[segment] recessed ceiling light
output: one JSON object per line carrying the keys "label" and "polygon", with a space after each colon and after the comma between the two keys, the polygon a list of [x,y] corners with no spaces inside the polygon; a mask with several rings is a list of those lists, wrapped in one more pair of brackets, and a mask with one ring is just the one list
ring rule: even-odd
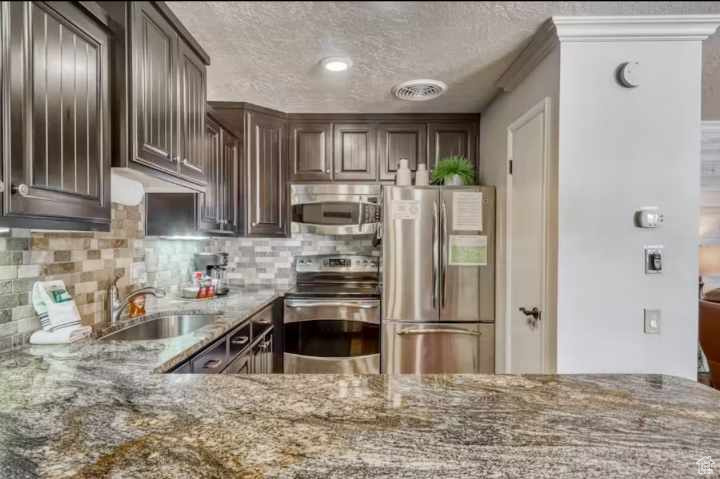
{"label": "recessed ceiling light", "polygon": [[340,72],[345,71],[353,64],[349,58],[339,57],[328,57],[321,61],[322,66],[327,70],[333,72]]}

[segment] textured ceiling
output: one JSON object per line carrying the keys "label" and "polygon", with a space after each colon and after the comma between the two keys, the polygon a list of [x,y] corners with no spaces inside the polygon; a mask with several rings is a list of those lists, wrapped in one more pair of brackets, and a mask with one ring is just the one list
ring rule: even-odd
{"label": "textured ceiling", "polygon": [[[245,101],[289,112],[479,112],[495,93],[494,83],[542,22],[553,15],[660,14],[720,13],[720,3],[706,2],[168,2],[171,8],[211,56],[212,63],[208,71],[208,98],[212,100]],[[708,40],[704,50],[704,118],[720,118],[720,34]],[[434,78],[446,82],[450,88],[444,96],[428,102],[407,102],[393,99],[390,92],[393,85],[413,78]],[[333,74],[323,71],[318,64],[323,57],[349,56],[354,64],[348,72]]]}

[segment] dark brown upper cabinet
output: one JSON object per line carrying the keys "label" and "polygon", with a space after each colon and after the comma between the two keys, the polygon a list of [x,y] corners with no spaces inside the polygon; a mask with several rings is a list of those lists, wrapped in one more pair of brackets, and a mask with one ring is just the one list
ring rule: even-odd
{"label": "dark brown upper cabinet", "polygon": [[131,169],[141,174],[161,179],[181,187],[201,191],[206,183],[205,158],[206,66],[210,63],[207,55],[163,2],[104,2],[104,6],[114,20],[115,30],[113,75],[114,83],[113,94],[114,112],[117,126],[113,144],[113,166]]}
{"label": "dark brown upper cabinet", "polygon": [[198,195],[198,230],[201,231],[211,232],[222,231],[220,223],[218,190],[219,178],[219,169],[221,153],[221,127],[209,117],[206,122],[206,156],[207,178],[207,186],[205,192]]}
{"label": "dark brown upper cabinet", "polygon": [[377,161],[375,153],[377,127],[373,124],[363,124],[335,123],[334,128],[334,179],[342,181],[347,180],[353,181],[357,180],[368,181],[377,181]]}
{"label": "dark brown upper cabinet", "polygon": [[428,123],[429,164],[428,169],[434,168],[438,161],[448,156],[455,155],[460,155],[466,158],[477,167],[476,152],[477,135],[478,127],[477,123],[469,122],[462,123]]}
{"label": "dark brown upper cabinet", "polygon": [[245,236],[287,236],[288,232],[287,216],[286,183],[287,179],[286,166],[287,123],[284,119],[256,112],[247,112],[248,134],[248,154],[244,174],[245,180],[245,201],[247,206]]}
{"label": "dark brown upper cabinet", "polygon": [[210,102],[214,117],[225,127],[239,139],[240,151],[238,160],[239,170],[238,175],[237,232],[241,235],[255,237],[284,237],[289,235],[287,186],[289,177],[287,164],[289,160],[287,114],[241,102]]}
{"label": "dark brown upper cabinet", "polygon": [[234,235],[236,230],[237,174],[238,152],[238,140],[209,116],[206,122],[206,133],[207,185],[205,193],[198,195],[198,231],[220,235]]}
{"label": "dark brown upper cabinet", "polygon": [[239,229],[238,222],[238,187],[239,181],[238,174],[239,166],[240,144],[238,139],[223,128],[221,140],[221,153],[219,190],[221,191],[220,201],[219,216],[221,219],[223,234],[237,234]]}
{"label": "dark brown upper cabinet", "polygon": [[380,180],[394,180],[400,159],[407,159],[410,170],[416,172],[418,163],[427,163],[426,149],[427,141],[427,129],[425,123],[406,123],[402,124],[381,124],[378,128],[378,150],[377,154],[380,172]]}
{"label": "dark brown upper cabinet", "polygon": [[1,101],[4,114],[2,118],[3,141],[0,185],[2,210],[0,225],[31,228],[52,228],[86,230],[108,230],[110,221],[110,45],[108,20],[94,2],[3,2],[1,19],[3,35],[2,48],[3,77]]}
{"label": "dark brown upper cabinet", "polygon": [[332,181],[333,155],[332,123],[300,122],[292,122],[289,127],[290,135],[290,181]]}
{"label": "dark brown upper cabinet", "polygon": [[179,93],[180,109],[180,128],[179,149],[180,173],[183,178],[193,179],[198,182],[206,182],[205,147],[206,143],[204,137],[206,114],[206,67],[200,58],[185,43],[179,42],[180,64],[180,86]]}

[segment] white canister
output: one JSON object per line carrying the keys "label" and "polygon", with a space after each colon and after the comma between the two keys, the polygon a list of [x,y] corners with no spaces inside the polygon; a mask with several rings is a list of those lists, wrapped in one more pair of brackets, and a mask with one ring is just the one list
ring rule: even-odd
{"label": "white canister", "polygon": [[412,185],[412,179],[411,172],[408,166],[408,159],[400,159],[398,169],[396,173],[396,186],[408,186]]}
{"label": "white canister", "polygon": [[418,186],[425,186],[429,185],[430,181],[429,171],[427,169],[425,163],[419,163],[415,176],[415,184]]}

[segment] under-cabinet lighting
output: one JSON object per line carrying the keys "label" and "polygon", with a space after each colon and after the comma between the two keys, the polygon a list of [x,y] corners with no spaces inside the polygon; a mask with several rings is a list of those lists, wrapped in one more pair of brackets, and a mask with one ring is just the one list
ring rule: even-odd
{"label": "under-cabinet lighting", "polygon": [[[168,240],[207,240],[211,238],[204,236],[177,235],[173,235],[171,236],[160,236],[157,238]],[[151,238],[153,237],[148,237]]]}

